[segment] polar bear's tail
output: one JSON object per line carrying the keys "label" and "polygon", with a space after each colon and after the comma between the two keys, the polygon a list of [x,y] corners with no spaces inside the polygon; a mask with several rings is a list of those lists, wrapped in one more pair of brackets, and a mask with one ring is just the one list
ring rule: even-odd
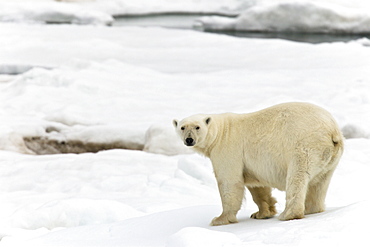
{"label": "polar bear's tail", "polygon": [[332,160],[336,163],[340,161],[339,160],[343,153],[344,147],[344,143],[343,138],[344,140],[342,133],[339,131],[335,133],[334,132],[332,136],[332,140],[334,147],[334,152]]}
{"label": "polar bear's tail", "polygon": [[342,138],[341,135],[334,135],[333,134],[332,139],[334,146],[336,146],[342,142]]}

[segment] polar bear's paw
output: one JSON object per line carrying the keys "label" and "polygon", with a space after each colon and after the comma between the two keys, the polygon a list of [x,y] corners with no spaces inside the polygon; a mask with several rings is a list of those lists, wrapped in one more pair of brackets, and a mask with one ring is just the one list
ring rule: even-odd
{"label": "polar bear's paw", "polygon": [[275,198],[271,197],[267,200],[262,201],[257,201],[258,203],[259,211],[251,215],[250,218],[255,219],[266,219],[271,218],[278,213],[277,212],[275,205],[276,201],[277,202]]}
{"label": "polar bear's paw", "polygon": [[271,206],[269,210],[261,211],[263,212],[259,211],[254,213],[250,216],[250,218],[255,219],[268,219],[274,217],[274,216],[277,212],[275,208],[275,206]]}
{"label": "polar bear's paw", "polygon": [[235,215],[227,214],[222,214],[218,217],[216,217],[212,220],[211,225],[212,226],[216,226],[229,224],[234,223],[238,223],[238,221]]}
{"label": "polar bear's paw", "polygon": [[282,221],[294,220],[295,219],[300,219],[304,218],[304,213],[302,212],[297,211],[295,212],[291,210],[285,210],[279,215],[278,219]]}

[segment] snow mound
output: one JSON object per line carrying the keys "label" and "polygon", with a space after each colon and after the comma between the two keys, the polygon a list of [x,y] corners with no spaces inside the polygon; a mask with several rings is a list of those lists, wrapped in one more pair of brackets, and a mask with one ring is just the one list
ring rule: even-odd
{"label": "snow mound", "polygon": [[353,138],[369,138],[370,136],[370,134],[365,132],[362,128],[356,125],[352,124],[346,124],[342,129],[343,136],[348,139]]}
{"label": "snow mound", "polygon": [[343,7],[338,5],[323,3],[303,1],[286,2],[258,5],[252,7],[244,11],[237,18],[215,17],[210,17],[200,18],[194,26],[207,30],[227,30],[250,31],[287,32],[324,33],[370,33],[370,14],[360,10]]}
{"label": "snow mound", "polygon": [[168,127],[160,125],[152,125],[147,131],[145,136],[145,140],[144,151],[152,153],[169,155],[186,154],[193,153],[190,148],[188,148],[182,143],[180,139],[176,134],[172,126]]}
{"label": "snow mound", "polygon": [[182,229],[178,232],[170,237],[167,242],[166,247],[192,247],[207,246],[218,247],[229,246],[233,246],[237,244],[241,244],[240,239],[231,233],[215,231],[197,227],[188,227]]}
{"label": "snow mound", "polygon": [[11,4],[5,3],[0,3],[0,21],[7,22],[26,22],[33,23],[31,22],[42,23],[67,23],[84,25],[88,24],[99,25],[110,25],[113,21],[112,16],[103,12],[87,9],[80,5],[76,5],[63,3],[49,2],[34,3],[23,3],[19,4],[15,3]]}

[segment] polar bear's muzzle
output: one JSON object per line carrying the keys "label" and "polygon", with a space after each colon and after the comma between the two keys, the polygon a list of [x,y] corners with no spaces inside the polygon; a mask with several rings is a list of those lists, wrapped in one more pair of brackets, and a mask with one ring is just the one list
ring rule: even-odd
{"label": "polar bear's muzzle", "polygon": [[186,132],[184,136],[184,144],[187,146],[194,146],[196,143],[196,139],[194,133],[190,130]]}
{"label": "polar bear's muzzle", "polygon": [[184,144],[187,146],[194,146],[195,144],[195,140],[193,138],[189,137],[187,139],[186,137]]}

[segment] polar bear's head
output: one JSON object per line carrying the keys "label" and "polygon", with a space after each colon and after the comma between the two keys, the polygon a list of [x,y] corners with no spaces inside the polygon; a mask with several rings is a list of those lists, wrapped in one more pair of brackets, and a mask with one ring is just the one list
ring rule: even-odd
{"label": "polar bear's head", "polygon": [[208,127],[211,121],[211,117],[203,115],[196,115],[189,117],[182,120],[180,122],[176,120],[173,120],[173,124],[175,127],[178,134],[186,146],[197,147],[197,146],[201,146],[205,139],[206,139],[208,131]]}

